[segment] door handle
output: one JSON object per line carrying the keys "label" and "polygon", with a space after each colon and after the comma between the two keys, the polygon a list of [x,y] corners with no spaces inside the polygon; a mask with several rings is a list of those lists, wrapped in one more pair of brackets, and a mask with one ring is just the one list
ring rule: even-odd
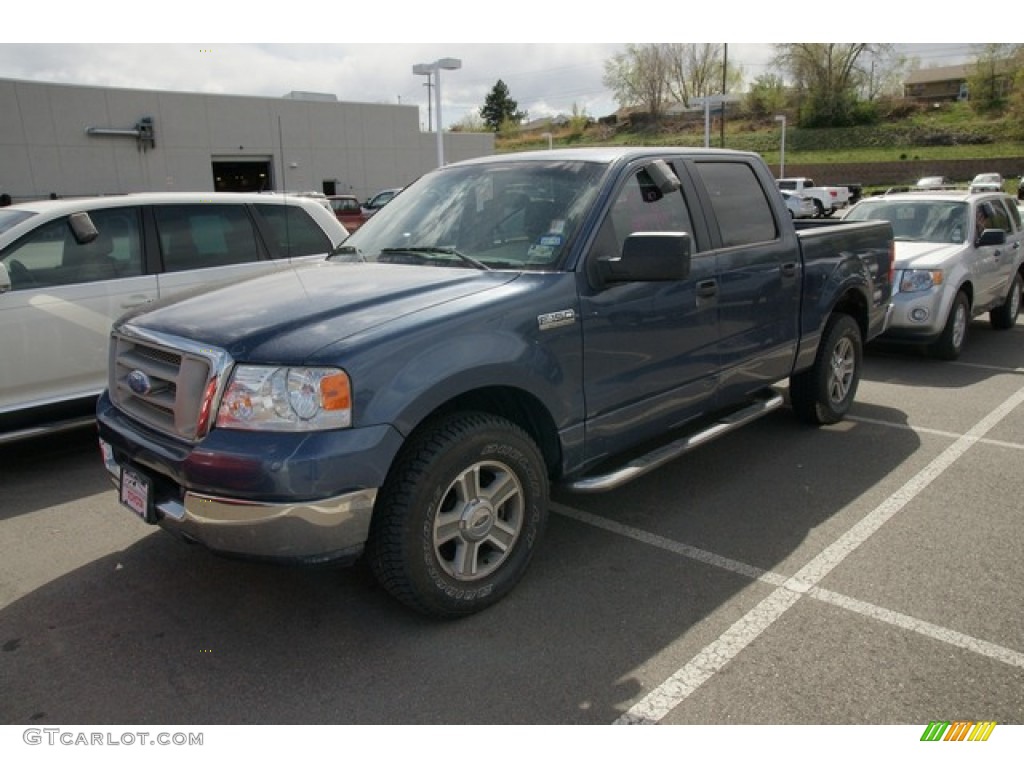
{"label": "door handle", "polygon": [[797,264],[795,262],[783,263],[780,268],[781,274],[785,277],[792,277],[796,275],[798,270]]}
{"label": "door handle", "polygon": [[717,282],[713,280],[702,281],[697,283],[697,294],[699,298],[709,298],[714,297],[717,293]]}

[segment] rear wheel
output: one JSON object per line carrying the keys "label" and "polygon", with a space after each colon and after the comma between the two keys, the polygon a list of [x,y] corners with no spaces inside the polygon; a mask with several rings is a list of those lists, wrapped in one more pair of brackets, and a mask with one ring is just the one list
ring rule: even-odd
{"label": "rear wheel", "polygon": [[823,204],[819,200],[815,199],[814,201],[815,211],[816,211],[815,216],[819,218],[825,218],[826,214]]}
{"label": "rear wheel", "polygon": [[503,418],[481,413],[462,413],[441,418],[421,430],[403,451],[379,496],[367,546],[367,560],[378,581],[397,599],[422,613],[443,618],[464,616],[486,608],[504,597],[523,576],[545,526],[549,491],[545,465],[537,447],[525,432]]}
{"label": "rear wheel", "polygon": [[930,350],[934,356],[946,360],[954,360],[959,357],[965,344],[970,317],[970,307],[968,298],[964,292],[960,290],[955,298],[942,333],[938,340],[932,344]]}
{"label": "rear wheel", "polygon": [[790,399],[794,411],[803,421],[817,425],[837,423],[846,415],[853,403],[861,374],[863,351],[862,337],[859,326],[851,316],[843,314],[835,314],[828,320],[813,367],[790,378]]}
{"label": "rear wheel", "polygon": [[994,329],[1005,330],[1014,327],[1020,310],[1021,294],[1021,280],[1019,275],[1015,275],[1012,281],[1004,304],[990,312],[990,324]]}

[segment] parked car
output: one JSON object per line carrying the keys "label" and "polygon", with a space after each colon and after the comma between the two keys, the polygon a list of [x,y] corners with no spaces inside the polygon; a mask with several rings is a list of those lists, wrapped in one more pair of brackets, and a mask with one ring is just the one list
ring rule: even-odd
{"label": "parked car", "polygon": [[402,191],[402,188],[391,188],[380,191],[370,198],[361,208],[365,218],[369,218],[371,216],[393,199],[398,193]]}
{"label": "parked car", "polygon": [[919,179],[916,183],[914,188],[917,190],[941,190],[952,189],[955,185],[953,181],[947,177],[943,176],[927,176]]}
{"label": "parked car", "polygon": [[814,218],[817,214],[817,209],[812,199],[801,196],[797,194],[779,190],[784,200],[792,218]]}
{"label": "parked car", "polygon": [[1004,193],[916,192],[862,200],[848,212],[845,221],[887,220],[892,224],[895,241],[896,289],[892,322],[881,339],[927,345],[933,354],[944,359],[956,359],[962,352],[971,319],[988,311],[993,328],[1004,329],[1014,327],[1020,308],[1024,243],[1020,212],[1013,198]]}
{"label": "parked car", "polygon": [[778,178],[777,183],[779,190],[792,192],[802,196],[811,198],[816,208],[816,215],[820,217],[829,217],[849,204],[850,192],[848,188],[836,186],[818,186],[813,179],[804,177]]}
{"label": "parked car", "polygon": [[996,173],[983,173],[975,176],[972,180],[969,188],[971,192],[984,192],[988,191],[997,192],[1001,192],[1003,188],[1003,180],[1000,174]]}
{"label": "parked car", "polygon": [[1018,201],[1024,201],[1024,174],[1018,179],[1017,196]]}
{"label": "parked car", "polygon": [[18,203],[0,210],[0,442],[93,420],[95,401],[105,381],[110,323],[128,309],[207,283],[229,282],[301,261],[322,259],[348,235],[333,215],[314,200],[296,196],[220,193],[142,193],[128,195]]}
{"label": "parked car", "polygon": [[349,233],[354,232],[364,223],[367,217],[364,213],[357,197],[353,195],[330,195],[327,199],[336,217]]}
{"label": "parked car", "polygon": [[[361,556],[389,593],[416,610],[442,617],[464,616],[493,604],[515,587],[542,540],[551,483],[590,493],[618,487],[715,437],[785,405],[774,383],[789,379],[789,403],[795,415],[812,424],[837,423],[853,405],[861,372],[863,341],[883,331],[890,310],[892,229],[886,221],[802,227],[790,219],[763,159],[754,153],[662,147],[526,151],[453,163],[422,176],[347,240],[328,261],[187,297],[121,318],[111,338],[110,385],[96,407],[102,458],[130,514],[221,552],[297,562],[351,562]],[[171,403],[123,383],[134,378],[181,380],[176,366],[152,362],[154,350],[205,367]],[[736,482],[750,481],[752,468],[736,467]]]}

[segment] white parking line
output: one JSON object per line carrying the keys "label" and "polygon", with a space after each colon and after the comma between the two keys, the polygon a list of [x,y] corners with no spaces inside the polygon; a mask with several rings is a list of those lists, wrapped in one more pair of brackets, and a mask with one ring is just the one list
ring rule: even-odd
{"label": "white parking line", "polygon": [[635,704],[616,720],[614,724],[656,724],[756,639],[805,595],[968,649],[1016,666],[1024,667],[1024,655],[1017,652],[818,588],[817,584],[890,519],[907,505],[1015,408],[1024,402],[1024,388],[1021,388],[960,437],[886,500],[788,579],[742,563],[624,526],[560,505],[552,505],[556,512],[636,539],[777,586],[774,591],[686,664]]}

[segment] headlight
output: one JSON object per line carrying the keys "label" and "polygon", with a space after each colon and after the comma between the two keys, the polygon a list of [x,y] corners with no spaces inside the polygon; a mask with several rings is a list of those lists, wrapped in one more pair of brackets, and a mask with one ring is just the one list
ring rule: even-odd
{"label": "headlight", "polygon": [[943,272],[940,270],[906,270],[903,273],[899,288],[900,292],[906,293],[926,291],[935,286],[941,285],[943,281]]}
{"label": "headlight", "polygon": [[351,390],[349,378],[345,372],[335,368],[273,367],[240,365],[236,367],[220,404],[216,424],[220,428],[277,431],[309,431],[342,428],[351,426]]}

